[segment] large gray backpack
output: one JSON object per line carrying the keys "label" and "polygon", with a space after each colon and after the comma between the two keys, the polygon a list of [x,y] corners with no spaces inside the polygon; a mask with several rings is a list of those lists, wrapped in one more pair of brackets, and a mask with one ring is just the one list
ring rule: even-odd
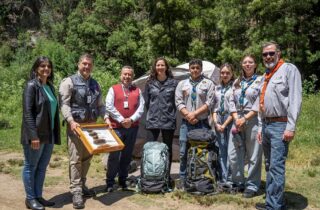
{"label": "large gray backpack", "polygon": [[138,181],[137,188],[138,186],[138,191],[146,193],[163,193],[169,191],[169,154],[167,145],[163,143],[157,142],[147,142],[143,147],[141,163],[141,175]]}

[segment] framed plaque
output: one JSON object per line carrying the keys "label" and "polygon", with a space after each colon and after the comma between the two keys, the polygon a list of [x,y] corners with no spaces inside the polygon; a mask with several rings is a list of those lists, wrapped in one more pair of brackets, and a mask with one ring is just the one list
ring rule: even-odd
{"label": "framed plaque", "polygon": [[96,154],[109,152],[121,150],[124,148],[124,145],[120,138],[117,135],[114,130],[110,128],[105,124],[80,124],[80,127],[77,127],[76,132],[90,154]]}

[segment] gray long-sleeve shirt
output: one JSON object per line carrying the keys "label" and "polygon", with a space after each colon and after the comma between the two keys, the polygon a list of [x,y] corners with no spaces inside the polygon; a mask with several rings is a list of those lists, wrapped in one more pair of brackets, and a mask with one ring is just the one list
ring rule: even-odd
{"label": "gray long-sleeve shirt", "polygon": [[[232,94],[228,93],[227,95],[226,93],[227,102],[227,106],[228,110],[231,114],[232,112],[247,111],[253,111],[258,112],[259,110],[259,100],[260,90],[263,84],[263,78],[262,76],[258,76],[254,82],[246,89],[245,94],[243,106],[243,110],[241,110],[240,104],[239,100],[241,95],[241,88],[235,88],[233,85],[232,90]],[[236,80],[235,83],[237,82]]]}
{"label": "gray long-sleeve shirt", "polygon": [[193,106],[193,104],[191,96],[193,87],[189,79],[186,79],[179,82],[175,92],[175,103],[179,111],[184,108],[186,108],[190,113],[190,111],[194,111],[196,110],[205,104],[208,106],[208,111],[198,116],[197,117],[198,120],[201,120],[208,119],[209,114],[210,114],[209,110],[213,109],[214,85],[214,84],[210,79],[204,78],[196,87],[196,95],[195,106]]}
{"label": "gray long-sleeve shirt", "polygon": [[[221,102],[223,93],[226,89],[227,88],[221,85],[219,85],[215,87],[214,98],[214,107],[213,112],[220,112],[222,108],[221,106]],[[232,89],[231,87],[225,92],[224,97],[223,110],[226,112],[228,112],[227,101],[226,95],[227,96],[231,94],[232,94]]]}
{"label": "gray long-sleeve shirt", "polygon": [[265,111],[266,112],[262,113],[262,118],[267,117],[288,117],[288,122],[285,130],[291,131],[295,131],[296,123],[299,114],[301,110],[302,96],[302,87],[301,76],[299,71],[296,66],[290,63],[284,63],[277,71],[272,77],[269,82],[265,93],[264,104]]}

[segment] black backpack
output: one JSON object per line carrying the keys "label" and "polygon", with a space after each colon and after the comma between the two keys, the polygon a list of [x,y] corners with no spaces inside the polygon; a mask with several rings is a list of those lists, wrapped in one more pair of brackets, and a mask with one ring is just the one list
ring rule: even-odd
{"label": "black backpack", "polygon": [[169,153],[167,145],[163,143],[157,142],[147,142],[143,148],[141,162],[141,175],[138,180],[137,187],[138,191],[145,193],[163,193],[169,191],[169,175],[170,177],[169,170]]}
{"label": "black backpack", "polygon": [[187,192],[203,195],[204,194],[211,194],[217,192],[217,182],[216,182],[218,175],[218,149],[214,143],[215,136],[211,130],[203,129],[195,129],[188,132],[188,139],[190,146],[188,150],[187,161],[187,174],[186,183],[185,187]]}

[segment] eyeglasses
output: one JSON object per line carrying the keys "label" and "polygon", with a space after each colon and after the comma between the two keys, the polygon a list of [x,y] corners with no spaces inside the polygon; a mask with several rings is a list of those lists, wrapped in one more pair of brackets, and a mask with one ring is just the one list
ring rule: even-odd
{"label": "eyeglasses", "polygon": [[276,52],[275,51],[272,51],[263,53],[262,54],[263,57],[267,57],[269,54],[270,57],[274,56]]}

